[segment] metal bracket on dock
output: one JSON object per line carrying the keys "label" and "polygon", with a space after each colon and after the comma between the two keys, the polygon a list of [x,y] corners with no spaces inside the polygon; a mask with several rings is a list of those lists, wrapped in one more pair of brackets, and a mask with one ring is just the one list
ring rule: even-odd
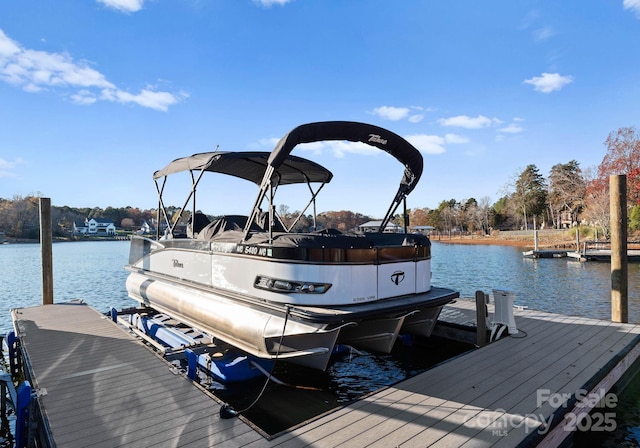
{"label": "metal bracket on dock", "polygon": [[16,336],[14,331],[10,331],[5,338],[8,350],[10,367],[10,373],[13,378],[18,378],[19,374],[21,370],[21,362],[19,346],[19,338]]}

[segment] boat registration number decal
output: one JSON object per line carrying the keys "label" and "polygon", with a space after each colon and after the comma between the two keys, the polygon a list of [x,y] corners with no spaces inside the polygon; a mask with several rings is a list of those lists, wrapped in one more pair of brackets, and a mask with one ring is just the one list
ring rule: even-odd
{"label": "boat registration number decal", "polygon": [[238,245],[235,252],[247,255],[252,255],[268,257],[272,257],[272,252],[271,248],[261,247],[246,245]]}

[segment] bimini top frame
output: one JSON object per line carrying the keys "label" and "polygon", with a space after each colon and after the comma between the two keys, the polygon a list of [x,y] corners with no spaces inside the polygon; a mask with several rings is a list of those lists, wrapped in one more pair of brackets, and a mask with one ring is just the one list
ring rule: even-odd
{"label": "bimini top frame", "polygon": [[260,184],[260,191],[251,215],[244,230],[246,239],[250,228],[250,224],[260,211],[260,205],[269,192],[272,197],[275,186],[274,181],[278,179],[274,175],[286,161],[294,147],[302,143],[337,140],[360,142],[382,149],[397,159],[405,167],[405,171],[396,194],[378,230],[382,233],[398,207],[415,187],[420,179],[423,169],[423,158],[419,151],[405,139],[390,131],[373,125],[358,122],[340,121],[329,121],[305,124],[295,128],[282,138],[271,153],[263,178]]}
{"label": "bimini top frame", "polygon": [[[196,215],[196,189],[204,172],[215,172],[232,176],[247,180],[259,185],[263,181],[271,152],[253,152],[212,152],[195,154],[191,156],[174,160],[162,169],[155,172],[153,176],[159,198],[158,217],[158,223],[162,220],[166,223],[169,235],[173,236],[178,220],[172,223],[163,200],[163,194],[168,176],[178,173],[188,171],[191,177],[191,189],[179,212],[179,217],[191,201],[192,207],[192,217]],[[271,171],[270,179],[273,185],[283,185],[305,183],[309,186],[312,197],[298,219],[315,199],[320,189],[332,179],[332,173],[321,165],[303,158],[295,156],[288,156],[282,162],[277,169]],[[311,183],[320,183],[319,187],[315,190],[311,187]],[[195,219],[191,219],[191,226],[195,224]]]}

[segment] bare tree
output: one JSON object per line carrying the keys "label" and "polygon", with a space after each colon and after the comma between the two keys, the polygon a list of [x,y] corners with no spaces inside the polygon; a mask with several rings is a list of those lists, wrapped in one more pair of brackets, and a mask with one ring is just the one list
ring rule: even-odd
{"label": "bare tree", "polygon": [[550,214],[555,228],[561,228],[562,222],[562,213],[564,212],[570,215],[571,224],[577,221],[577,215],[584,206],[584,202],[586,190],[586,182],[579,164],[576,160],[572,160],[565,164],[557,164],[552,167],[549,176],[549,187],[548,202]]}

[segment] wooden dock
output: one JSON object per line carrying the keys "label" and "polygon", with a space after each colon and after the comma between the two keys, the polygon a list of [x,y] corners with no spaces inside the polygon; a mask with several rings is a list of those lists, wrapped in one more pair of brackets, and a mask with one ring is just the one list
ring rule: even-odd
{"label": "wooden dock", "polygon": [[[515,310],[515,319],[519,333],[456,357],[429,370],[269,439],[240,418],[225,420],[219,418],[219,403],[200,387],[173,371],[168,363],[113,322],[87,306],[58,304],[13,310],[14,322],[44,421],[44,427],[52,446],[160,446],[283,447],[389,447],[481,447],[556,446],[572,434],[571,425],[594,406],[594,394],[604,395],[627,372],[640,355],[640,326],[527,310]],[[445,308],[443,317],[462,322],[475,320],[475,301],[459,300]]]}

